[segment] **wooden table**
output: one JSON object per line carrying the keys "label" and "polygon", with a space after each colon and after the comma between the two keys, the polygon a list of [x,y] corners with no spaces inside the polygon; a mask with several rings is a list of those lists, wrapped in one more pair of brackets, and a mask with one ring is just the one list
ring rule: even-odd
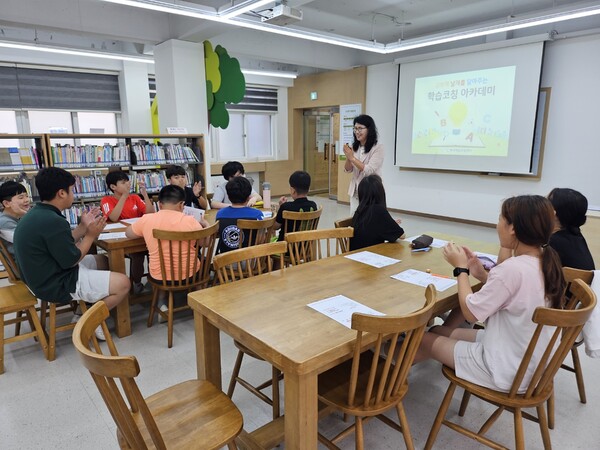
{"label": "wooden table", "polygon": [[[109,263],[109,270],[126,274],[125,255],[129,253],[143,252],[147,250],[145,242],[143,238],[124,238],[120,239],[95,240],[95,244],[99,247],[106,251]],[[114,312],[115,326],[117,336],[121,338],[131,334],[130,310],[130,301],[123,301],[116,307]],[[215,223],[216,210],[210,210],[205,212],[205,218],[211,225]],[[125,231],[127,224],[122,222],[124,228],[109,230],[115,232],[121,232]]]}
{"label": "wooden table", "polygon": [[[422,308],[425,288],[391,279],[390,276],[410,268],[451,276],[452,267],[443,260],[440,249],[432,249],[428,252],[412,253],[407,242],[376,245],[367,249],[376,253],[403,260],[399,263],[379,269],[339,256],[191,293],[187,301],[194,311],[195,321],[198,378],[209,380],[221,388],[220,329],[259,355],[284,373],[285,402],[285,418],[280,418],[244,437],[254,443],[267,449],[277,445],[284,436],[286,449],[313,449],[317,447],[317,421],[318,417],[317,386],[318,375],[351,357],[356,332],[305,306],[309,303],[340,294],[389,315],[402,315]],[[457,304],[457,286],[439,292],[435,312],[445,312]],[[461,238],[438,235],[441,239],[451,239],[474,250],[496,254],[499,245],[480,243]],[[365,349],[373,342],[366,337]]]}

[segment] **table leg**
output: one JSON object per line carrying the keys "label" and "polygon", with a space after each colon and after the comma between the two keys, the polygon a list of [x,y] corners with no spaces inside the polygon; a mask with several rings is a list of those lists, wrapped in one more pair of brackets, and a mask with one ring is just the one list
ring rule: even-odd
{"label": "table leg", "polygon": [[318,409],[317,385],[318,377],[316,373],[304,374],[300,375],[292,373],[284,372],[285,398],[285,449],[316,449],[318,441],[317,435]]}
{"label": "table leg", "polygon": [[198,311],[194,311],[195,332],[196,346],[197,374],[198,379],[203,380],[207,380],[211,382],[220,389],[222,389],[222,384],[220,342],[220,338],[219,329],[214,326]]}
{"label": "table leg", "polygon": [[[115,309],[114,314],[116,333],[119,338],[131,335],[131,325],[130,318],[129,297],[127,300],[120,303]],[[109,267],[111,271],[126,274],[124,249],[117,249],[107,252],[109,263]]]}

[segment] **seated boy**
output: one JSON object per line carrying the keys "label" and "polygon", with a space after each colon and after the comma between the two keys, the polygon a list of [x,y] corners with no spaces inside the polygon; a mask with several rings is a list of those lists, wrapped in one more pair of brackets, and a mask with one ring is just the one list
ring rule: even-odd
{"label": "seated boy", "polygon": [[[162,280],[162,278],[158,241],[153,236],[153,230],[157,229],[169,231],[196,231],[210,226],[203,218],[200,223],[193,217],[183,213],[185,194],[181,187],[173,185],[167,185],[162,188],[158,196],[159,208],[158,213],[145,215],[126,229],[126,235],[131,238],[136,237],[143,237],[146,243],[149,254],[149,272],[151,277],[156,280]],[[165,313],[166,307],[165,298],[159,299],[159,309]],[[174,265],[178,263],[178,256],[173,258]],[[193,264],[189,264],[190,270],[193,270]],[[182,264],[187,265],[187,260],[184,260]],[[192,276],[193,272],[187,275]],[[179,248],[174,245],[174,249]],[[175,268],[176,273],[179,269]]]}
{"label": "seated boy", "polygon": [[189,207],[193,206],[197,208],[207,210],[208,208],[208,203],[206,199],[202,194],[203,188],[203,181],[201,180],[195,183],[191,188],[187,186],[188,182],[187,174],[184,168],[177,165],[167,167],[166,172],[166,177],[170,184],[181,187],[185,192],[185,198],[184,205]]}
{"label": "seated boy", "polygon": [[13,181],[7,181],[0,186],[0,201],[3,208],[0,214],[0,236],[6,245],[8,252],[14,256],[13,235],[18,222],[30,209],[30,199],[25,187],[20,183]]}
{"label": "seated boy", "polygon": [[227,194],[232,203],[232,205],[218,211],[215,218],[219,221],[219,242],[216,253],[220,253],[240,248],[249,245],[245,240],[245,236],[237,226],[237,219],[262,220],[264,216],[260,210],[247,206],[252,190],[250,183],[245,177],[237,176],[230,179],[226,185]]}
{"label": "seated boy", "polygon": [[284,221],[283,216],[283,211],[306,212],[318,210],[315,201],[308,200],[307,195],[310,188],[311,178],[307,172],[303,171],[296,171],[290,176],[289,181],[291,196],[293,201],[287,201],[286,197],[282,196],[279,201],[279,209],[276,216],[274,228],[276,230],[280,229],[278,240],[283,241],[286,232],[293,232],[291,223],[288,230],[284,230],[282,227]]}
{"label": "seated boy", "polygon": [[[88,251],[105,226],[106,220],[97,207],[82,214],[80,224],[72,231],[61,211],[71,207],[74,198],[73,187],[76,181],[72,174],[60,168],[50,167],[39,171],[35,179],[41,202],[37,204],[19,221],[14,234],[14,251],[23,280],[36,297],[42,300],[58,303],[67,303],[73,300],[82,300],[88,303],[94,303],[101,300],[111,309],[127,298],[130,287],[129,280],[125,274],[108,271],[108,259],[101,255],[87,255]],[[97,330],[96,335],[102,340],[101,330]]]}
{"label": "seated boy", "polygon": [[[214,209],[220,209],[228,207],[232,203],[233,203],[228,195],[226,188],[226,183],[221,183],[215,190],[211,203],[211,207]],[[235,177],[244,177],[244,173],[245,173],[243,165],[239,162],[235,161],[231,161],[222,166],[222,175],[227,182]],[[246,205],[249,206],[254,206],[257,202],[262,200],[262,198],[255,190],[251,188],[251,193]]]}
{"label": "seated boy", "polygon": [[[113,195],[104,196],[101,201],[101,207],[104,214],[110,221],[117,222],[120,220],[142,217],[145,213],[154,213],[154,207],[152,202],[147,193],[145,185],[140,182],[140,192],[145,201],[142,201],[138,195],[130,193],[131,189],[131,183],[128,175],[124,172],[119,170],[108,173],[106,177],[106,185],[113,193]],[[144,286],[141,281],[144,271],[144,253],[134,253],[129,255],[131,259],[131,276],[133,283],[133,292],[138,295],[144,291]]]}

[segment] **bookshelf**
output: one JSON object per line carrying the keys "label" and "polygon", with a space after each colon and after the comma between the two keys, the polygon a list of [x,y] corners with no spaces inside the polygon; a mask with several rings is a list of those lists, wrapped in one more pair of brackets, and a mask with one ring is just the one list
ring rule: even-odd
{"label": "bookshelf", "polygon": [[[193,184],[201,178],[206,181],[204,145],[203,135],[153,135],[131,134],[45,134],[45,160],[49,166],[61,167],[73,173],[76,178],[75,193],[76,204],[69,211],[65,211],[65,215],[72,225],[76,224],[77,219],[86,208],[99,204],[102,197],[108,193],[105,179],[107,172],[113,168],[123,170],[129,173],[133,192],[139,193],[139,181],[144,180],[149,195],[156,194],[167,182],[165,171],[166,167],[174,164],[183,166],[188,173],[189,182]],[[103,140],[112,141],[111,144],[85,144],[91,140],[98,142]]]}
{"label": "bookshelf", "polygon": [[45,158],[46,152],[46,140],[44,134],[0,134],[0,183],[10,180],[14,180],[22,183],[26,188],[31,198],[35,200],[38,196],[32,179],[39,169],[46,166],[47,162]]}

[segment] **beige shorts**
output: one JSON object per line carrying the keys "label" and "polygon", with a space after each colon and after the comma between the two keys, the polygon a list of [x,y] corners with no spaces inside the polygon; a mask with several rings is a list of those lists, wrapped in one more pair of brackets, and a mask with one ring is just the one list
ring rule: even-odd
{"label": "beige shorts", "polygon": [[481,340],[483,340],[484,330],[478,330],[475,342],[459,341],[455,344],[454,351],[455,372],[458,377],[482,386],[498,390],[498,388],[493,381],[492,375],[485,362]]}
{"label": "beige shorts", "polygon": [[102,270],[98,270],[94,255],[87,255],[79,262],[78,279],[75,292],[70,294],[74,300],[82,300],[88,303],[94,303],[109,296],[110,276],[110,271]]}

